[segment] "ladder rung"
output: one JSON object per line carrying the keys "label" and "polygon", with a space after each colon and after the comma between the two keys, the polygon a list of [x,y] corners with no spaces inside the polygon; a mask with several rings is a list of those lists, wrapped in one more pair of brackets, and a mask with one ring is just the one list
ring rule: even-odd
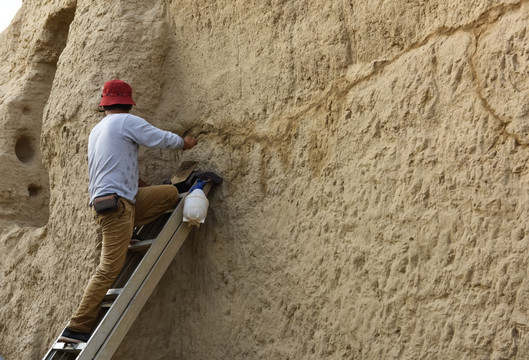
{"label": "ladder rung", "polygon": [[53,345],[52,349],[55,350],[60,350],[64,352],[75,353],[79,353],[86,347],[86,343],[73,343],[57,342]]}
{"label": "ladder rung", "polygon": [[102,308],[110,308],[112,306],[113,302],[113,300],[109,301],[103,301],[100,306]]}
{"label": "ladder rung", "polygon": [[130,244],[128,248],[130,251],[137,252],[142,252],[148,250],[155,240],[153,239],[149,240],[145,240],[139,241],[131,245]]}
{"label": "ladder rung", "polygon": [[123,289],[124,288],[114,288],[108,290],[104,298],[104,301],[112,300],[115,299],[122,293]]}

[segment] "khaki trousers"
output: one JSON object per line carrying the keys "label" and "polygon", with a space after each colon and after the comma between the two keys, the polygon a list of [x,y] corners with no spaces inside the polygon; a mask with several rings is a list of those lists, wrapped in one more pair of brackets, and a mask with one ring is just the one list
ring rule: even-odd
{"label": "khaki trousers", "polygon": [[97,215],[96,219],[102,230],[102,247],[100,261],[84,292],[80,305],[70,321],[68,328],[74,331],[89,333],[96,319],[103,298],[123,267],[134,227],[144,225],[155,219],[168,210],[176,206],[178,202],[178,191],[173,185],[161,185],[139,188],[136,198],[136,203],[132,204],[123,198],[119,198],[119,209],[107,214]]}

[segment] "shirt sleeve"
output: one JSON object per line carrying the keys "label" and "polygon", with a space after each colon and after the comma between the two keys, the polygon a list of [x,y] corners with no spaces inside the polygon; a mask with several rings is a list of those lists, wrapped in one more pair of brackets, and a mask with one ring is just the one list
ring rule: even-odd
{"label": "shirt sleeve", "polygon": [[184,147],[184,140],[178,135],[171,132],[162,130],[154,126],[138,116],[130,115],[124,119],[122,126],[122,131],[125,137],[131,141],[143,146],[150,148],[158,148],[181,149]]}

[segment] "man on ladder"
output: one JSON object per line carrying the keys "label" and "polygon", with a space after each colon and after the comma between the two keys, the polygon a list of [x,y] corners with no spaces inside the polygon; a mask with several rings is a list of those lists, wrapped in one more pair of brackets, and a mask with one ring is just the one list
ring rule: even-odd
{"label": "man on ladder", "polygon": [[104,84],[101,103],[106,115],[90,132],[88,147],[89,184],[90,204],[103,235],[100,261],[84,292],[80,305],[58,340],[64,342],[76,343],[87,342],[98,313],[100,304],[109,288],[123,267],[134,227],[143,225],[148,223],[175,206],[179,202],[178,191],[175,186],[166,185],[139,187],[138,154],[139,145],[151,148],[189,149],[195,146],[197,141],[190,135],[182,139],[179,135],[156,128],[143,119],[129,113],[135,103],[132,98],[132,89],[129,84],[120,80],[112,80]]}

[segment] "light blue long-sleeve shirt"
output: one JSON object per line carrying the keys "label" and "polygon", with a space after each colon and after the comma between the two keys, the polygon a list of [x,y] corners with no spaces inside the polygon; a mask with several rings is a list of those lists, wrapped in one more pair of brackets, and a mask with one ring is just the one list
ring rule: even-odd
{"label": "light blue long-sleeve shirt", "polygon": [[183,148],[184,142],[181,137],[173,133],[157,128],[138,116],[127,113],[109,114],[98,123],[92,130],[89,137],[88,148],[89,185],[90,204],[98,196],[115,193],[134,204],[138,188],[139,175],[138,164],[138,149],[140,145],[150,148],[163,148],[174,149]]}

